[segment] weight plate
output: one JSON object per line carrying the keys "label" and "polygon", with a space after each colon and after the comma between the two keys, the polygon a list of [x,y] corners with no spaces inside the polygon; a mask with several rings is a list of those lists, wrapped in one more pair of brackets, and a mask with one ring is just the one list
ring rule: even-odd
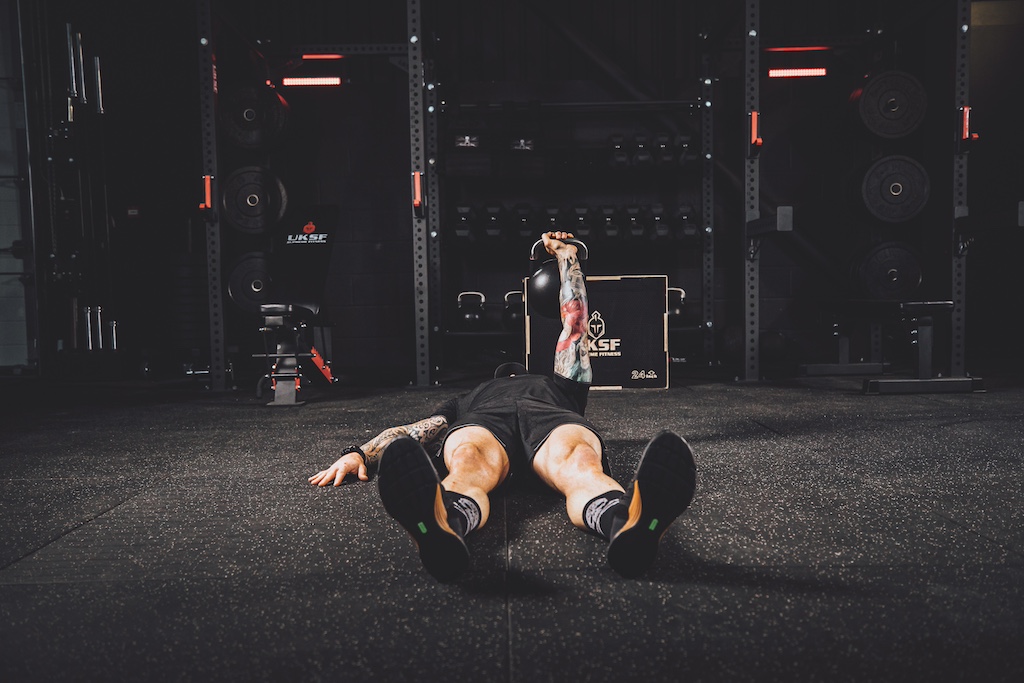
{"label": "weight plate", "polygon": [[922,211],[927,203],[930,192],[930,185],[928,173],[922,165],[909,157],[893,155],[882,158],[874,163],[865,174],[862,184],[862,196],[865,206],[872,215],[883,221],[897,223],[912,219]]}
{"label": "weight plate", "polygon": [[288,117],[288,104],[275,90],[268,87],[245,86],[232,89],[226,92],[219,102],[219,117],[224,134],[231,143],[243,149],[266,149],[279,139],[286,126]]}
{"label": "weight plate", "polygon": [[237,168],[225,181],[222,200],[225,218],[235,229],[248,234],[262,234],[275,227],[284,215],[287,207],[287,194],[283,185],[277,177],[266,168],[255,166]]}
{"label": "weight plate", "polygon": [[247,312],[260,313],[260,306],[267,301],[270,283],[269,257],[261,252],[250,252],[239,257],[235,263],[230,273],[228,283],[228,293],[230,298],[238,307]]}
{"label": "weight plate", "polygon": [[919,260],[913,251],[906,245],[894,242],[886,242],[878,245],[869,250],[858,263],[855,269],[855,277],[861,293],[873,299],[890,300],[901,300],[913,298],[922,281],[922,271]]}
{"label": "weight plate", "polygon": [[860,118],[869,131],[881,137],[889,139],[901,138],[916,130],[924,118],[928,104],[925,90],[919,81],[910,74],[899,71],[887,71],[872,77],[863,88],[859,96],[858,107]]}

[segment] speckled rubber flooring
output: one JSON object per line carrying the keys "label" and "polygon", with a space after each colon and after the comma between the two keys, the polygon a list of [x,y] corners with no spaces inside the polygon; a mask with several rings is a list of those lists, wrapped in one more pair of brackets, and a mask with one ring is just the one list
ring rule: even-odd
{"label": "speckled rubber flooring", "polygon": [[382,511],[374,483],[321,489],[306,484],[307,476],[335,458],[337,449],[396,423],[414,420],[463,387],[334,390],[317,395],[301,407],[273,408],[245,393],[212,394],[181,386],[2,387],[16,405],[0,417],[0,678],[5,681],[806,681],[1019,681],[1024,675],[1024,387],[1012,383],[971,394],[863,395],[858,379],[817,378],[776,383],[685,382],[668,390],[594,392],[589,417],[604,428],[615,475],[627,480],[649,435],[665,426],[685,434],[697,453],[700,480],[694,505],[667,531],[655,566],[639,580],[621,579],[605,565],[603,541],[573,529],[558,498],[533,489],[496,495],[490,523],[469,538],[472,559],[469,574],[454,584],[438,584],[422,570],[409,537]]}

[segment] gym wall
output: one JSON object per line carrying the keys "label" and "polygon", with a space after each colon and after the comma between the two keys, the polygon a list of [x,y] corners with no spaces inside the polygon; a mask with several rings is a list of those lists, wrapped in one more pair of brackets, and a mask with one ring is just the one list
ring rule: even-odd
{"label": "gym wall", "polygon": [[[742,165],[745,125],[742,101],[742,3],[584,1],[491,3],[447,0],[422,2],[430,74],[437,87],[441,241],[436,347],[441,378],[483,348],[483,365],[519,351],[503,320],[505,297],[529,273],[528,244],[548,224],[587,233],[593,244],[591,274],[662,273],[689,295],[683,313],[693,334],[673,356],[729,363],[730,331],[742,327]],[[829,301],[862,294],[876,279],[858,277],[855,266],[882,245],[902,245],[921,271],[914,297],[944,297],[949,290],[952,60],[950,3],[921,0],[857,3],[762,1],[762,47],[823,46],[828,78],[762,82],[761,209],[794,206],[794,234],[761,239],[761,324],[781,369],[803,362],[834,361]],[[101,5],[52,0],[31,5],[29,122],[41,156],[64,107],[65,21],[83,32],[87,54],[103,58],[108,111],[102,125],[108,212],[92,224],[110,226],[110,239],[88,243],[102,258],[68,269],[81,226],[61,224],[60,193],[35,192],[40,350],[49,368],[72,333],[73,285],[87,285],[116,318],[129,374],[144,366],[177,377],[184,362],[199,370],[209,363],[204,218],[195,208],[202,196],[194,4],[103,0]],[[414,362],[412,237],[410,233],[408,80],[401,58],[352,56],[345,59],[346,85],[331,92],[275,88],[287,103],[287,121],[274,143],[258,150],[237,149],[221,134],[221,183],[247,165],[267,169],[288,195],[288,207],[326,207],[338,231],[325,279],[324,303],[335,331],[332,358],[341,375],[408,383]],[[1021,90],[1006,86],[1009,65],[1020,63],[1021,1],[975,1],[971,93],[980,140],[971,152],[970,352],[1015,354],[1012,313],[998,304],[1016,289],[1021,142],[1015,131]],[[224,88],[266,86],[250,71],[252,46],[278,69],[291,46],[315,44],[385,45],[405,43],[405,0],[373,2],[212,0],[220,18],[229,21],[221,74]],[[285,212],[262,234],[238,230],[222,215],[224,297],[230,347],[239,367],[260,343],[258,316],[229,296],[230,274],[247,253],[273,255],[273,239],[294,226]],[[896,137],[872,132],[858,111],[870,84],[895,71],[918,82],[928,105],[916,128]],[[916,195],[923,205],[894,220],[877,215],[862,197],[871,165],[896,156],[927,176],[927,186],[901,183],[901,203]],[[702,206],[703,169],[694,164],[701,133],[700,115],[684,102],[700,99],[699,78],[708,67],[714,79],[713,206]],[[489,335],[461,336],[458,294],[483,291]],[[762,66],[807,66],[816,54],[764,52]],[[712,301],[716,348],[706,358],[703,331],[705,296]],[[457,135],[501,141],[502,150],[455,146]],[[713,273],[705,266],[708,243],[699,231],[714,225]],[[46,176],[43,156],[31,160],[38,183]],[[514,140],[533,140],[535,153],[508,146]]]}

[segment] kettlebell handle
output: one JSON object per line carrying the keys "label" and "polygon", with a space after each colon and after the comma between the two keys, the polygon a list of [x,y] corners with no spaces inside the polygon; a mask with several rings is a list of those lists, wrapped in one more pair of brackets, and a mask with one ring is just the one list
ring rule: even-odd
{"label": "kettlebell handle", "polygon": [[[585,243],[578,239],[574,238],[564,239],[564,243],[576,246],[578,256],[580,261],[584,261],[588,259],[589,253],[588,249]],[[538,261],[543,259],[549,255],[544,247],[543,239],[539,239],[534,244],[531,250],[530,261]]]}
{"label": "kettlebell handle", "polygon": [[486,301],[485,295],[481,292],[475,291],[464,291],[459,294],[457,298],[458,303],[462,304],[463,297],[469,295],[474,295],[480,298],[480,304],[484,304]]}

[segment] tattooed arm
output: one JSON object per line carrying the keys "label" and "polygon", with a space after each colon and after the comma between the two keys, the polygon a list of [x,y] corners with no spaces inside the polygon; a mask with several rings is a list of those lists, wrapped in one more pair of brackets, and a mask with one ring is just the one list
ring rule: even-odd
{"label": "tattooed arm", "polygon": [[561,241],[572,237],[572,233],[560,232],[550,232],[541,236],[547,251],[557,258],[561,285],[559,291],[560,314],[563,327],[555,349],[554,373],[579,383],[591,383],[592,377],[588,344],[588,329],[589,315],[585,279],[581,269],[576,247]]}
{"label": "tattooed arm", "polygon": [[435,415],[418,422],[386,429],[360,447],[365,457],[365,463],[362,455],[353,450],[346,453],[328,468],[308,478],[309,483],[317,486],[340,485],[348,474],[354,474],[362,481],[368,481],[369,475],[368,468],[375,467],[387,445],[399,436],[410,436],[426,446],[433,444],[447,432],[448,422],[444,416]]}

